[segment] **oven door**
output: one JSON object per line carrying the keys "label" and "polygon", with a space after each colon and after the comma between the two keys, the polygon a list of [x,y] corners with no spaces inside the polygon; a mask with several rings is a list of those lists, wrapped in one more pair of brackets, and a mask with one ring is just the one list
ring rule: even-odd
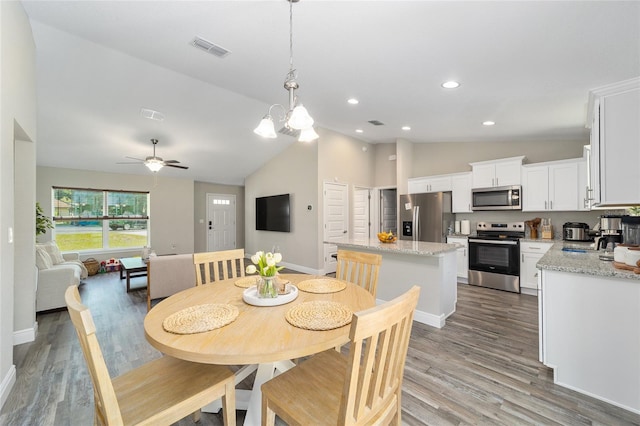
{"label": "oven door", "polygon": [[519,276],[520,272],[519,245],[519,240],[515,239],[501,239],[497,240],[477,238],[469,238],[469,270],[494,273],[497,274]]}

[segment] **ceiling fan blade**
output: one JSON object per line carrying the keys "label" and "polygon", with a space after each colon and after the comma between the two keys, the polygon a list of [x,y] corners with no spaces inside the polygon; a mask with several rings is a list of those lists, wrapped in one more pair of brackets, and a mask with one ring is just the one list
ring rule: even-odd
{"label": "ceiling fan blade", "polygon": [[183,169],[187,169],[190,167],[185,166],[170,164],[165,164],[165,166],[170,167],[178,168]]}
{"label": "ceiling fan blade", "polygon": [[142,162],[146,161],[143,159],[141,159],[133,157],[125,156],[125,158],[136,160]]}
{"label": "ceiling fan blade", "polygon": [[164,160],[164,163],[168,164],[171,163],[180,163],[179,161],[175,160]]}

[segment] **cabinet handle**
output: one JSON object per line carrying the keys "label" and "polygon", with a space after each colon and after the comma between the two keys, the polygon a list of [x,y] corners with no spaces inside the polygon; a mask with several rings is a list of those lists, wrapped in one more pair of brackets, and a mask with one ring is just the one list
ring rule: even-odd
{"label": "cabinet handle", "polygon": [[495,185],[495,180],[496,179],[492,178],[492,182],[491,186],[493,187],[497,185]]}
{"label": "cabinet handle", "polygon": [[549,202],[545,201],[545,208],[543,209],[547,210],[548,203]]}
{"label": "cabinet handle", "polygon": [[499,179],[497,176],[495,179],[495,186],[499,186]]}
{"label": "cabinet handle", "polygon": [[537,278],[538,276],[538,272],[536,272],[534,276],[535,277]]}
{"label": "cabinet handle", "polygon": [[465,247],[463,250],[463,256],[466,257],[467,256],[466,249]]}
{"label": "cabinet handle", "polygon": [[524,254],[521,254],[521,262],[524,263]]}
{"label": "cabinet handle", "polygon": [[548,203],[550,203],[550,210],[553,210],[553,201],[552,200]]}

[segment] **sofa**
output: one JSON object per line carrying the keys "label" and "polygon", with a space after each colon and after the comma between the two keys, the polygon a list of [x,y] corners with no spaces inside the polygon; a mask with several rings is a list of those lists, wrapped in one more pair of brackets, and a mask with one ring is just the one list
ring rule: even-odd
{"label": "sofa", "polygon": [[190,288],[195,287],[196,283],[195,265],[193,259],[193,254],[179,254],[175,255],[161,255],[163,256],[149,255],[147,279],[147,309],[151,309],[151,301],[155,299],[168,297],[180,291]]}
{"label": "sofa", "polygon": [[38,270],[36,300],[36,312],[38,312],[66,307],[65,298],[65,292],[67,287],[80,284],[81,280],[87,278],[88,273],[84,265],[79,259],[79,253],[61,253],[57,245],[53,240],[46,243],[36,244],[36,265]]}

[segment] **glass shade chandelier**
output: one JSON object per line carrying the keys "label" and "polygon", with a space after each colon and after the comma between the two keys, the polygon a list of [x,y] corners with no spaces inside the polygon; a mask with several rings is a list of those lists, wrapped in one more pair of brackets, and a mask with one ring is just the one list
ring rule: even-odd
{"label": "glass shade chandelier", "polygon": [[289,12],[290,34],[290,67],[284,82],[284,88],[289,92],[289,106],[287,110],[282,104],[275,104],[271,105],[267,113],[262,119],[259,124],[254,130],[255,133],[263,137],[273,139],[277,137],[272,112],[275,108],[281,110],[281,115],[277,117],[279,122],[283,122],[288,134],[292,134],[299,133],[298,137],[298,141],[305,142],[310,142],[319,138],[313,127],[314,121],[302,103],[298,103],[297,97],[295,93],[299,86],[296,80],[297,75],[296,71],[293,67],[293,25],[292,4],[300,0],[286,0],[290,3]]}

